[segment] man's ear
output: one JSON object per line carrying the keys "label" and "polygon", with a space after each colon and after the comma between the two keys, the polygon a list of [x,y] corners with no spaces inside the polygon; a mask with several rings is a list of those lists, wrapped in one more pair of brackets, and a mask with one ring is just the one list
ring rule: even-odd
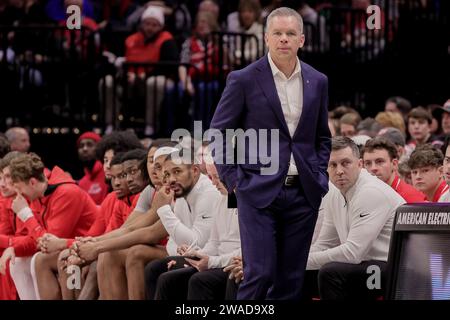
{"label": "man's ear", "polygon": [[35,186],[37,183],[39,181],[35,178],[33,177],[29,179],[28,185],[33,186]]}
{"label": "man's ear", "polygon": [[398,164],[399,160],[395,158],[395,159],[392,160],[392,163],[396,171],[398,168]]}
{"label": "man's ear", "polygon": [[361,158],[359,158],[358,162],[358,166],[361,170],[363,167],[363,159]]}
{"label": "man's ear", "polygon": [[300,45],[299,43],[300,49],[303,48],[303,47],[305,43],[305,36],[306,35],[302,34],[300,36]]}
{"label": "man's ear", "polygon": [[191,170],[193,170],[193,173],[196,175],[200,175],[201,172],[200,169],[199,165],[195,164],[192,164]]}
{"label": "man's ear", "polygon": [[442,176],[443,174],[443,166],[439,166],[438,169],[440,175]]}

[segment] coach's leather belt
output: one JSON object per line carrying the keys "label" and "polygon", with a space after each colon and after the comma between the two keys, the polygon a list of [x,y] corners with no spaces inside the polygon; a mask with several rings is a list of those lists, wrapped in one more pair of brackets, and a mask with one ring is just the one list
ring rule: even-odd
{"label": "coach's leather belt", "polygon": [[284,182],[284,186],[291,187],[295,187],[300,186],[300,182],[299,177],[298,175],[287,175]]}

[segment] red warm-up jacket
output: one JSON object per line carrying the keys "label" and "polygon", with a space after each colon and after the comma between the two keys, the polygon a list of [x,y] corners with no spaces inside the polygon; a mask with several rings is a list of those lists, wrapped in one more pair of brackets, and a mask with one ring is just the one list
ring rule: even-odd
{"label": "red warm-up jacket", "polygon": [[107,228],[107,232],[114,230],[122,226],[130,214],[134,209],[141,193],[137,193],[139,194],[131,195],[119,200],[116,203]]}
{"label": "red warm-up jacket", "polygon": [[[5,198],[0,196],[0,256],[6,248],[13,245],[15,239],[21,239],[25,238],[27,231],[23,223],[15,214],[11,208],[11,204],[14,197]],[[6,275],[0,275],[0,300],[17,300],[17,292],[9,271],[9,264],[6,265]]]}
{"label": "red warm-up jacket", "polygon": [[89,194],[94,201],[97,205],[101,205],[108,193],[108,189],[109,189],[108,185],[105,181],[105,176],[102,163],[97,160],[93,166],[92,171],[86,168],[84,169],[85,175],[78,181],[78,185]]}
{"label": "red warm-up jacket", "polygon": [[26,228],[24,224],[16,215],[12,209],[11,206],[14,196],[6,198],[0,196],[0,255],[7,247],[12,246],[16,238],[19,239],[25,237],[28,233]]}
{"label": "red warm-up jacket", "polygon": [[[119,200],[117,197],[115,192],[110,192],[106,197],[100,206],[98,214],[94,222],[91,226],[87,233],[87,236],[95,237],[103,234],[107,232],[107,227],[114,210],[115,205]],[[76,239],[67,239],[67,247],[71,246]]]}
{"label": "red warm-up jacket", "polygon": [[81,189],[71,177],[58,167],[55,166],[53,170],[47,176],[48,182],[48,186],[44,196],[33,201],[30,206],[34,216],[26,220],[24,224],[28,231],[28,235],[20,241],[14,242],[15,255],[21,257],[26,256],[30,256],[37,251],[36,244],[36,240],[44,234],[49,233],[61,238],[70,239],[80,236],[86,236],[90,227],[95,220],[98,213],[98,208],[91,198],[85,191]]}

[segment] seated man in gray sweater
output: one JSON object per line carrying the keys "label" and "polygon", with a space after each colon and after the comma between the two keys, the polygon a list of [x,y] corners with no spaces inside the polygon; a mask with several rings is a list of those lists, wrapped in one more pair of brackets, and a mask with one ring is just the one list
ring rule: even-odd
{"label": "seated man in gray sweater", "polygon": [[[336,188],[332,188],[323,200],[324,220],[318,239],[311,247],[306,270],[318,270],[315,274],[318,281],[319,291],[321,299],[362,299],[382,294],[384,288],[383,277],[386,264],[393,221],[396,209],[405,203],[404,199],[386,184],[363,169],[358,147],[351,139],[344,137],[335,137],[332,141],[332,150],[329,162],[328,171],[331,181]],[[309,278],[314,277],[314,272],[307,272]],[[368,279],[373,274],[381,279]],[[307,295],[308,289],[306,285],[303,292]]]}

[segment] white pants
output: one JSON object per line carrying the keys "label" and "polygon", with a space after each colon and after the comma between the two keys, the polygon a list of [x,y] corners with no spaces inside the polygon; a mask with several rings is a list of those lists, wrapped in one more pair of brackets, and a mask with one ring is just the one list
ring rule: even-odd
{"label": "white pants", "polygon": [[37,283],[35,268],[35,259],[39,252],[34,255],[30,257],[15,258],[15,262],[13,265],[10,261],[10,273],[16,287],[18,295],[21,300],[40,300]]}

